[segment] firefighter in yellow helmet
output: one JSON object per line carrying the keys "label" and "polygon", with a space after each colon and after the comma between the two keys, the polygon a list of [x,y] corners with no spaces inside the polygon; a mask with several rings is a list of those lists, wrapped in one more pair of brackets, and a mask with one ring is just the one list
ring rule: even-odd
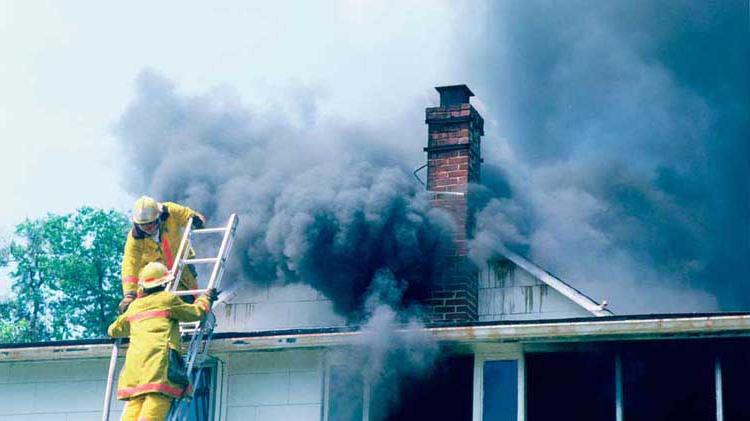
{"label": "firefighter in yellow helmet", "polygon": [[[127,237],[122,263],[122,285],[124,298],[119,305],[119,310],[122,314],[129,304],[136,298],[138,289],[138,273],[147,263],[157,261],[162,263],[171,269],[178,250],[183,232],[192,216],[194,228],[201,228],[205,223],[205,217],[199,213],[187,207],[170,202],[160,203],[148,196],[141,196],[135,203],[132,218],[133,226]],[[179,289],[197,289],[197,284],[195,269],[189,265],[183,271],[180,281]],[[195,254],[190,249],[187,257],[191,257]]]}
{"label": "firefighter in yellow helmet", "polygon": [[126,311],[115,320],[108,328],[108,334],[113,337],[130,337],[124,365],[118,381],[117,394],[118,399],[127,401],[121,421],[163,421],[169,410],[173,399],[179,398],[191,391],[181,354],[181,341],[178,322],[191,322],[200,320],[210,310],[212,303],[216,298],[216,289],[210,289],[192,304],[186,304],[174,294],[165,290],[166,285],[172,278],[166,266],[158,261],[147,264],[140,272],[139,279],[143,295],[132,303]]}

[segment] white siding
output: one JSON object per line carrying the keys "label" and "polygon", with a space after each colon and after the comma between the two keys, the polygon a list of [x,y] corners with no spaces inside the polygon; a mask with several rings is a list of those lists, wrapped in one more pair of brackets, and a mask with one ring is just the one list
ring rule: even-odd
{"label": "white siding", "polygon": [[480,321],[524,320],[549,319],[583,317],[592,317],[590,313],[569,299],[509,261],[492,262],[479,274],[479,281],[478,312]]}
{"label": "white siding", "polygon": [[288,351],[234,353],[223,359],[227,362],[228,384],[227,403],[227,421],[251,421],[258,420],[269,421],[292,421],[321,420],[322,386],[321,352],[317,350],[295,350]]}
{"label": "white siding", "polygon": [[[101,410],[107,374],[108,361],[102,359],[92,360],[44,361],[36,362],[0,363],[0,421],[93,421],[101,419]],[[121,402],[114,400],[111,420],[119,419],[122,407]]]}
{"label": "white siding", "polygon": [[[220,403],[226,410],[224,420],[230,421],[261,420],[267,421],[280,420],[321,420],[323,374],[321,361],[322,350],[292,350],[267,352],[241,352],[218,357],[225,362],[226,390],[224,401]],[[104,359],[0,363],[0,421],[99,421],[106,378],[108,362]],[[122,409],[122,402],[113,400],[112,421],[119,420]]]}
{"label": "white siding", "polygon": [[216,330],[222,332],[272,330],[283,329],[340,326],[345,324],[344,319],[334,313],[331,302],[320,293],[307,285],[296,284],[292,285],[269,287],[256,287],[248,286],[240,290],[230,303],[216,310],[218,322]]}

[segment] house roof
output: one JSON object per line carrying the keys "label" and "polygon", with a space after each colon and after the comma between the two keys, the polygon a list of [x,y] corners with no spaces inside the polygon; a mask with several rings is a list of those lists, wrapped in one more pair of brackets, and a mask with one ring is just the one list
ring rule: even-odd
{"label": "house roof", "polygon": [[[549,320],[488,322],[479,322],[450,326],[429,326],[424,329],[433,335],[439,342],[471,346],[490,343],[592,342],[622,340],[667,339],[706,337],[710,338],[750,336],[750,313],[705,313],[701,314],[655,314]],[[368,332],[350,326],[338,327],[249,332],[215,333],[210,352],[215,353],[304,348],[318,348],[357,345]],[[21,344],[0,344],[0,361],[54,360],[84,358],[101,358],[109,356],[113,341],[105,339],[84,340]],[[414,329],[397,329],[397,333],[410,334]]]}
{"label": "house roof", "polygon": [[499,252],[507,259],[523,269],[533,276],[546,284],[586,310],[596,317],[613,316],[612,312],[605,308],[606,302],[600,304],[595,301],[586,295],[527,259],[501,245]]}

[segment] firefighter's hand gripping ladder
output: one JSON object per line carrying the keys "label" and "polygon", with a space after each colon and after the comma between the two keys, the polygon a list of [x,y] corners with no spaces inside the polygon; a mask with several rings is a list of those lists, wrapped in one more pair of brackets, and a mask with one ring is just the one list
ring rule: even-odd
{"label": "firefighter's hand gripping ladder", "polygon": [[[173,266],[170,271],[174,276],[172,283],[167,286],[168,290],[179,296],[194,295],[201,294],[212,288],[219,288],[224,271],[226,261],[231,251],[238,221],[237,214],[232,214],[224,227],[214,228],[193,229],[191,220],[184,232]],[[194,386],[199,373],[193,370],[196,364],[200,365],[205,359],[216,322],[215,316],[210,311],[202,321],[191,323],[180,323],[180,331],[183,337],[189,336],[188,348],[184,358],[188,376]],[[185,266],[190,265],[206,264],[214,264],[209,280],[205,289],[188,290],[178,291],[179,281]],[[190,248],[190,240],[192,235],[215,234],[223,234],[217,257],[201,258],[187,258]],[[117,340],[113,348],[110,361],[108,380],[106,388],[102,421],[109,421],[110,407],[115,376],[116,361],[121,340]],[[185,400],[179,400],[174,402],[166,420],[178,420],[181,413],[186,405]]]}

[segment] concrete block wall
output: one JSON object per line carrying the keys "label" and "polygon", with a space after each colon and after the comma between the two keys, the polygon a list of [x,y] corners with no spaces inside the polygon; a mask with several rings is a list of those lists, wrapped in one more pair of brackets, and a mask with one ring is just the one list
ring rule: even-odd
{"label": "concrete block wall", "polygon": [[[0,363],[0,421],[96,421],[101,420],[102,403],[107,375],[108,360],[103,359],[79,360]],[[113,399],[112,421],[119,419],[123,407],[122,403]]]}
{"label": "concrete block wall", "polygon": [[322,352],[318,350],[293,350],[289,351],[232,353],[222,358],[226,363],[227,386],[226,407],[226,421],[286,421],[290,420],[301,421],[317,421],[321,419],[324,371],[322,361]]}

